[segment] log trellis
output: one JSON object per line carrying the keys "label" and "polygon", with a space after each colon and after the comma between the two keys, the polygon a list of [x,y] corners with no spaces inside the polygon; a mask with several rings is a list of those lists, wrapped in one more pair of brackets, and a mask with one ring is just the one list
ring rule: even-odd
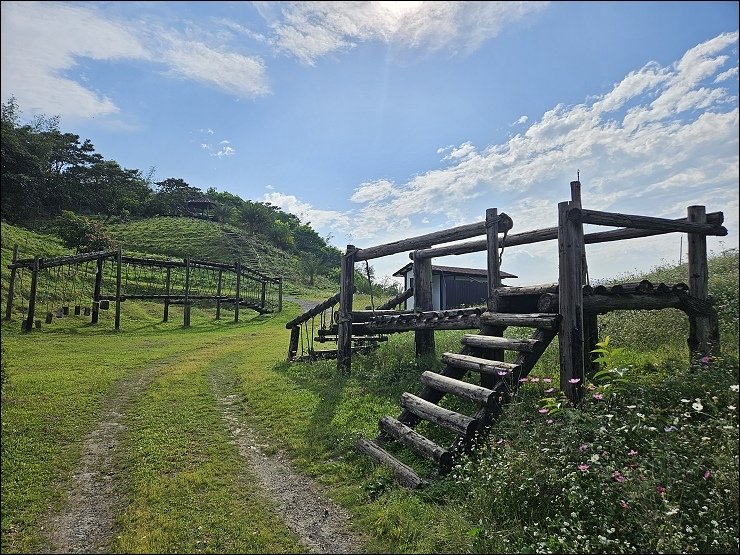
{"label": "log trellis", "polygon": [[[4,319],[8,321],[12,319],[14,300],[17,294],[16,281],[22,284],[21,273],[26,271],[31,273],[31,286],[28,295],[28,308],[21,327],[25,332],[41,326],[41,320],[35,320],[39,274],[47,270],[47,283],[53,280],[49,270],[56,269],[56,278],[77,280],[77,271],[73,272],[71,267],[95,262],[94,282],[88,297],[90,304],[85,310],[85,315],[90,315],[92,324],[98,323],[101,309],[106,311],[111,301],[115,303],[114,329],[121,329],[121,303],[128,300],[164,301],[163,322],[169,321],[169,308],[171,304],[183,304],[183,327],[190,326],[190,309],[193,302],[216,301],[216,317],[220,319],[222,304],[233,304],[236,322],[241,306],[263,313],[282,311],[282,277],[272,277],[254,269],[242,266],[238,260],[233,264],[189,259],[177,260],[150,259],[124,255],[121,249],[80,254],[50,259],[38,257],[22,259],[18,257],[18,246],[14,245],[12,263],[8,265],[10,272],[7,301]],[[135,275],[147,271],[151,271],[151,278],[142,283],[128,283],[129,268]],[[228,276],[236,285],[229,294],[224,294],[223,288]],[[155,289],[160,292],[137,293],[138,288]],[[200,279],[195,286],[192,277],[200,272]],[[175,281],[176,275],[185,281],[178,287]],[[82,314],[78,305],[75,309],[75,315]],[[70,313],[65,305],[63,316]],[[22,304],[24,291],[20,291]],[[47,324],[51,320],[47,313]],[[80,291],[83,285],[76,285]],[[207,278],[212,274],[212,282]],[[124,266],[126,279],[124,284]]]}

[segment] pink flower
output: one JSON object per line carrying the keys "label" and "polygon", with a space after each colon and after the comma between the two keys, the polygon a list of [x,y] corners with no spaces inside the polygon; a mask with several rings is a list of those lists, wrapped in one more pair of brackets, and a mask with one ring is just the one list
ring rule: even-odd
{"label": "pink flower", "polygon": [[584,452],[588,450],[588,444],[584,444],[586,443],[579,445],[579,451]]}
{"label": "pink flower", "polygon": [[569,383],[574,384],[579,383],[581,381],[580,378],[573,378],[568,380]]}
{"label": "pink flower", "polygon": [[580,464],[579,466],[578,464],[578,469],[583,472],[587,471],[590,465],[584,464]]}
{"label": "pink flower", "polygon": [[709,356],[708,355],[703,357],[699,360],[704,364],[709,364],[710,360],[711,360]]}
{"label": "pink flower", "polygon": [[533,383],[538,383],[540,380],[541,379],[537,377],[533,377],[529,380]]}
{"label": "pink flower", "polygon": [[502,376],[504,376],[508,374],[508,372],[506,371],[497,371],[497,375]]}
{"label": "pink flower", "polygon": [[519,382],[527,382],[528,380],[528,378],[524,377],[525,378],[521,378],[520,377]]}
{"label": "pink flower", "polygon": [[618,482],[622,483],[627,480],[626,479],[618,470],[615,470],[612,475],[613,478]]}
{"label": "pink flower", "polygon": [[549,389],[545,390],[545,393],[551,393],[555,391],[555,388],[547,388]]}
{"label": "pink flower", "polygon": [[547,421],[546,419],[546,424],[550,425],[555,421],[552,419],[548,419]]}
{"label": "pink flower", "polygon": [[703,477],[705,480],[711,477],[712,476],[712,472],[709,470],[708,470],[704,473]]}
{"label": "pink flower", "polygon": [[666,492],[666,488],[664,486],[660,485],[656,486],[656,492],[662,495]]}
{"label": "pink flower", "polygon": [[599,393],[594,393],[592,396],[594,399],[599,400],[603,399],[603,394]]}
{"label": "pink flower", "polygon": [[543,407],[538,410],[539,413],[543,414],[547,414],[549,411],[549,409]]}
{"label": "pink flower", "polygon": [[622,509],[627,510],[629,509],[629,505],[623,500],[620,500],[619,503],[622,508]]}
{"label": "pink flower", "polygon": [[545,383],[551,383],[552,381],[552,379],[550,378],[544,378],[541,380]]}
{"label": "pink flower", "polygon": [[632,449],[626,454],[629,456],[634,456],[638,454],[638,452]]}

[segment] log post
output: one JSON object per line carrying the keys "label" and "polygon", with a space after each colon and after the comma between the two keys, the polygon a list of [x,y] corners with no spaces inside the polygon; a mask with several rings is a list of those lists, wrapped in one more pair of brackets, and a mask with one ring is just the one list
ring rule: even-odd
{"label": "log post", "polygon": [[290,340],[288,352],[288,362],[292,361],[296,357],[297,353],[299,340],[300,336],[300,326],[293,326],[291,330]]}
{"label": "log post", "polygon": [[120,329],[121,299],[121,290],[122,268],[122,250],[120,246],[118,246],[116,257],[116,299],[115,318],[114,327],[116,330]]}
{"label": "log post", "polygon": [[283,278],[281,275],[278,279],[278,312],[282,312],[283,304]]}
{"label": "log post", "polygon": [[[701,300],[706,300],[708,292],[708,272],[706,235],[698,233],[688,233],[688,265],[689,293]],[[718,349],[718,345],[712,345],[712,339],[719,340],[713,337],[710,317],[689,314],[690,330],[688,344],[691,356],[702,356],[710,354]],[[706,224],[706,212],[704,206],[689,206],[688,211],[688,222]]]}
{"label": "log post", "polygon": [[344,374],[349,374],[351,370],[352,312],[352,307],[354,287],[354,268],[356,247],[353,245],[347,245],[346,253],[342,255],[340,271],[340,300],[339,313],[337,330],[337,370]]}
{"label": "log post", "polygon": [[14,292],[14,286],[16,275],[17,270],[14,266],[17,259],[18,250],[18,246],[16,243],[13,248],[12,263],[13,267],[11,269],[8,288],[8,299],[6,307],[5,320],[7,321],[11,320],[12,307]]}
{"label": "log post", "polygon": [[260,306],[263,310],[266,309],[266,299],[267,281],[263,279],[261,283],[261,289]]}
{"label": "log post", "polygon": [[188,255],[185,259],[185,286],[183,304],[183,327],[190,327],[190,303],[189,299],[190,279],[190,258]]}
{"label": "log post", "polygon": [[569,400],[575,404],[579,403],[583,397],[584,365],[582,266],[583,238],[582,225],[576,220],[569,218],[569,212],[577,208],[570,202],[560,202],[558,206],[559,293],[559,310],[561,317],[559,332],[560,364],[560,386]]}
{"label": "log post", "polygon": [[91,324],[97,324],[99,320],[100,303],[100,299],[102,284],[104,259],[102,256],[96,259],[96,272],[92,307]]}
{"label": "log post", "polygon": [[237,324],[239,320],[239,312],[241,297],[241,264],[239,260],[235,261],[236,285],[235,298],[234,321]]}
{"label": "log post", "polygon": [[[432,268],[431,259],[427,258],[418,258],[415,250],[413,256],[414,296],[414,312],[417,313],[425,311],[433,310],[432,283]],[[434,330],[417,330],[415,333],[415,339],[416,357],[419,358],[428,355],[435,355],[436,351],[435,346]]]}
{"label": "log post", "polygon": [[168,322],[170,301],[171,285],[171,267],[168,266],[166,269],[165,290],[166,298],[165,296],[164,305],[163,322]]}
{"label": "log post", "polygon": [[[488,208],[486,212],[486,233],[487,255],[487,310],[494,313],[499,311],[499,302],[497,291],[502,285],[500,272],[499,243],[499,220],[497,208]],[[486,335],[502,337],[505,328],[500,326],[484,326],[481,331]],[[495,382],[495,376],[481,374],[481,387],[492,388]],[[505,353],[503,349],[492,349],[490,353],[490,359],[498,361],[504,361]]]}
{"label": "log post", "polygon": [[32,274],[29,298],[28,312],[26,320],[23,325],[23,331],[29,332],[33,329],[33,325],[35,310],[36,293],[37,291],[38,275],[40,264],[40,260],[38,256],[35,256],[32,269]]}
{"label": "log post", "polygon": [[221,298],[222,284],[222,272],[223,272],[220,268],[218,271],[217,291],[216,310],[216,314],[215,316],[216,320],[220,320],[221,305],[221,301],[220,296]]}

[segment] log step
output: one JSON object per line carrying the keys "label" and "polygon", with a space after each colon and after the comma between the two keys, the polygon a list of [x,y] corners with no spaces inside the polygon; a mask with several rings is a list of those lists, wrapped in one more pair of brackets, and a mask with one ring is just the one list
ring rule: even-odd
{"label": "log step", "polygon": [[423,457],[434,462],[440,467],[440,471],[444,474],[448,473],[452,465],[452,454],[435,443],[394,418],[387,416],[383,416],[379,422],[379,427],[381,431],[393,437],[406,446]]}
{"label": "log step", "polygon": [[554,330],[558,328],[559,322],[559,315],[543,313],[520,314],[516,313],[500,313],[486,312],[480,315],[480,323],[493,326],[507,326],[528,327]]}
{"label": "log step", "polygon": [[410,412],[423,419],[439,425],[467,438],[471,438],[476,433],[478,421],[474,418],[446,409],[407,392],[404,392],[401,397],[401,405]]}
{"label": "log step", "polygon": [[429,371],[425,371],[421,376],[421,382],[425,385],[446,393],[450,393],[477,403],[482,406],[491,407],[496,397],[496,393],[490,389],[445,376]]}
{"label": "log step", "polygon": [[442,355],[441,359],[444,364],[458,368],[475,371],[484,374],[496,376],[504,376],[498,372],[512,373],[521,367],[518,364],[496,361],[473,356],[447,352]]}
{"label": "log step", "polygon": [[415,471],[397,459],[389,453],[370,440],[363,438],[356,443],[357,449],[384,466],[392,470],[397,481],[408,488],[417,489],[425,486],[429,483],[420,477]]}
{"label": "log step", "polygon": [[462,344],[473,347],[489,349],[506,349],[521,352],[532,352],[538,342],[532,339],[512,339],[494,336],[471,334],[464,334],[461,340]]}

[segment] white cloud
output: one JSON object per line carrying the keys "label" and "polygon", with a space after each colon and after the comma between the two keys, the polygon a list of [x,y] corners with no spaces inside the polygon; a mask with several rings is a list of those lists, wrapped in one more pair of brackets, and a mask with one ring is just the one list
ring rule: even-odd
{"label": "white cloud", "polygon": [[210,155],[215,157],[222,158],[234,155],[237,151],[231,147],[227,146],[223,146],[219,151],[214,154]]}
{"label": "white cloud", "polygon": [[402,2],[257,2],[257,8],[273,29],[274,36],[270,39],[278,50],[291,54],[306,64],[312,65],[321,57],[333,52],[351,49],[360,41],[377,41],[429,52],[442,50],[472,52],[487,40],[497,36],[502,27],[544,9],[548,2]]}
{"label": "white cloud", "polygon": [[350,200],[357,203],[372,202],[376,202],[395,195],[397,191],[392,182],[385,180],[378,180],[375,181],[363,183],[356,188]]}
{"label": "white cloud", "polygon": [[295,195],[288,195],[278,192],[271,192],[263,195],[263,202],[268,202],[280,208],[284,211],[298,216],[303,223],[310,222],[313,228],[340,229],[344,231],[350,229],[350,219],[347,214],[336,211],[315,209],[311,204],[300,200]]}
{"label": "white cloud", "polygon": [[100,92],[91,90],[62,74],[77,66],[77,58],[83,57],[98,60],[147,59],[151,56],[138,39],[122,23],[106,20],[96,10],[83,7],[52,3],[20,2],[2,2],[2,30],[0,34],[2,61],[0,65],[3,101],[13,95],[24,110],[75,118],[82,118],[115,114],[120,111],[113,100]]}
{"label": "white cloud", "polygon": [[528,116],[524,115],[521,115],[514,123],[510,124],[512,126],[525,124],[529,120]]}
{"label": "white cloud", "polygon": [[725,81],[734,77],[737,78],[738,74],[738,67],[734,67],[718,75],[714,81],[714,83],[719,83]]}

